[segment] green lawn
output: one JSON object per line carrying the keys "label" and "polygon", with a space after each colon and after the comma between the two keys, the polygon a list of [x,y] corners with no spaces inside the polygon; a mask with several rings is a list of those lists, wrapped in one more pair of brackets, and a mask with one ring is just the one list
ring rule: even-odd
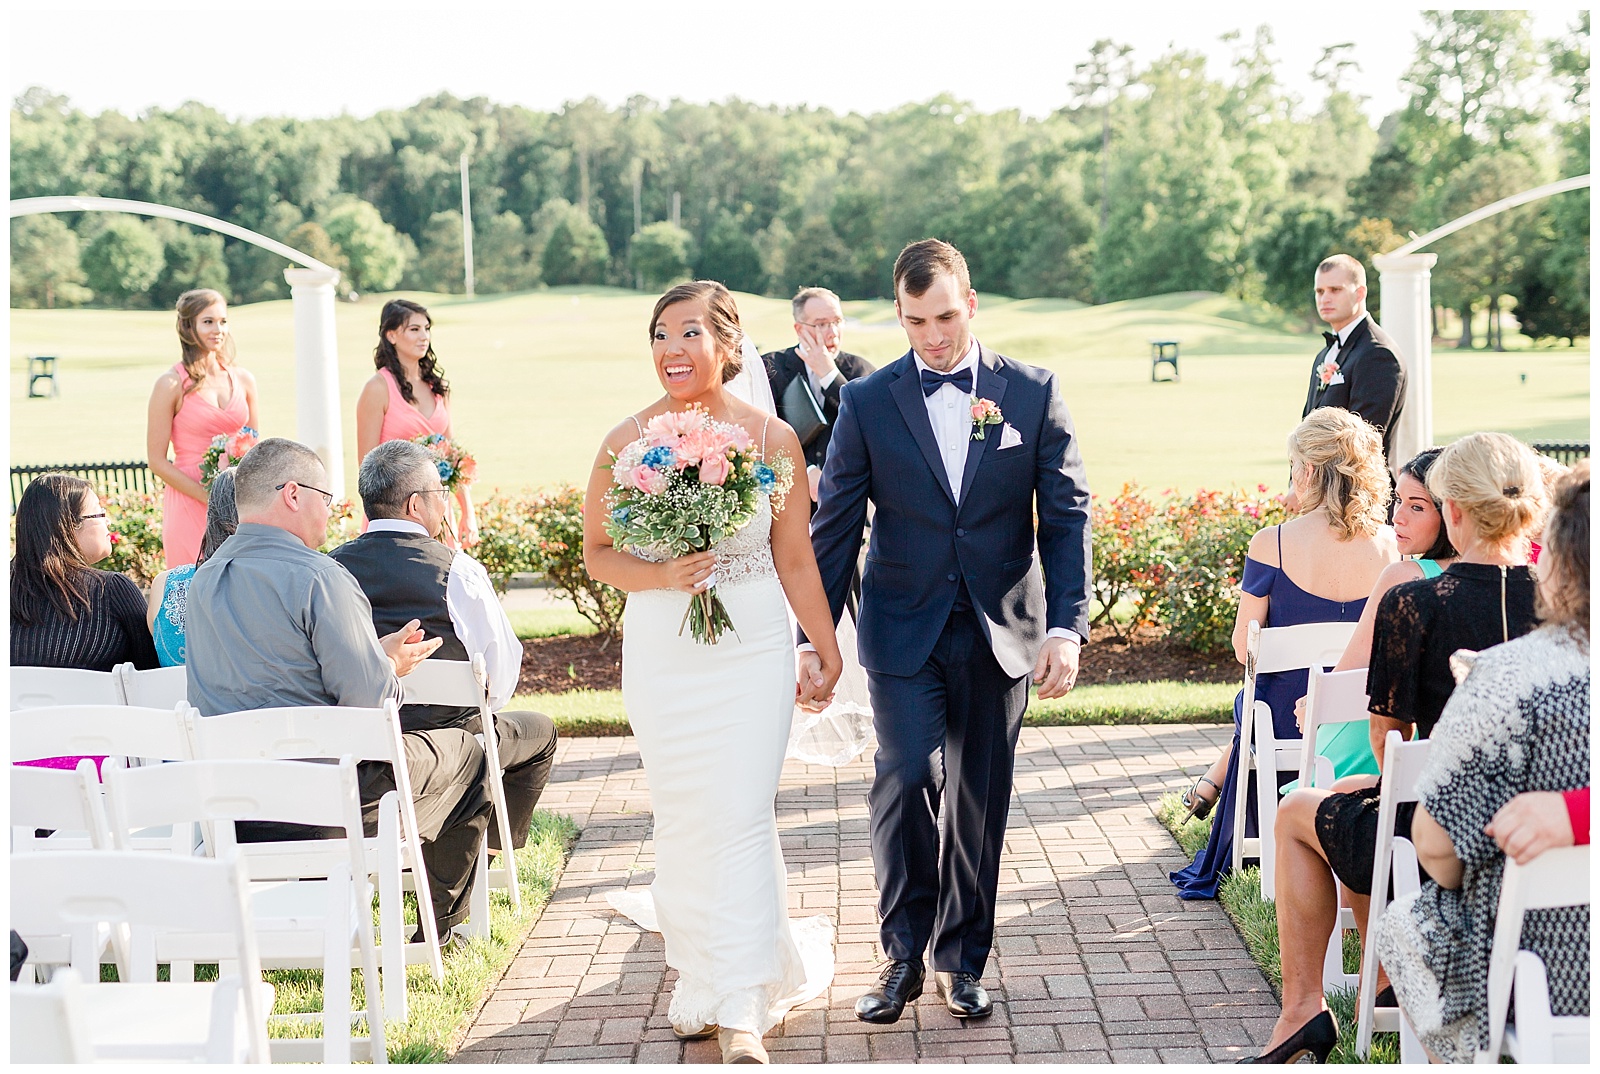
{"label": "green lawn", "polygon": [[[1224,296],[1196,292],[1088,307],[1060,300],[981,297],[975,332],[989,347],[1057,370],[1080,431],[1092,485],[1110,492],[1129,479],[1159,489],[1283,481],[1283,439],[1298,417],[1316,336]],[[659,395],[644,334],[655,295],[603,288],[562,288],[505,297],[418,296],[435,315],[435,343],[454,390],[455,432],[480,459],[481,491],[583,480],[602,436],[615,422]],[[11,450],[13,463],[120,460],[144,457],[145,402],[155,377],[177,359],[171,313],[158,311],[14,310],[11,315]],[[1435,422],[1441,440],[1492,427],[1528,438],[1589,436],[1589,353],[1586,340],[1579,349],[1523,350],[1500,355],[1435,350]],[[231,321],[242,361],[259,377],[264,434],[294,433],[292,307],[288,301],[234,307]],[[381,295],[336,306],[347,483],[354,486],[354,400],[371,369]],[[903,353],[907,344],[887,302],[847,302],[846,347],[882,365]],[[792,343],[788,301],[740,295],[745,326],[765,351]],[[61,398],[26,400],[25,355],[31,352],[59,355]],[[1155,336],[1182,340],[1182,382],[1150,384],[1147,341]]]}

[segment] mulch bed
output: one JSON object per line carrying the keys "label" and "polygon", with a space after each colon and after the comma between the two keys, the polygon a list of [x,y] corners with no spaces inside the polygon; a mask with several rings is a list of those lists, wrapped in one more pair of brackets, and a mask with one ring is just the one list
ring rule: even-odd
{"label": "mulch bed", "polygon": [[[1078,682],[1085,685],[1173,680],[1206,683],[1228,683],[1240,681],[1242,671],[1229,653],[1199,654],[1165,637],[1161,628],[1145,627],[1126,640],[1118,640],[1108,626],[1093,628],[1091,644],[1084,649]],[[562,636],[523,640],[524,658],[517,692],[556,693],[582,689],[605,690],[621,688],[620,641],[604,649],[596,636]]]}

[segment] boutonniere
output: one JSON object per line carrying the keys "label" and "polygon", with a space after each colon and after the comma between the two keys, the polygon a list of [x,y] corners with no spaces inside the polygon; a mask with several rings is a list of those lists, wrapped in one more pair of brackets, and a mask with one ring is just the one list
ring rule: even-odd
{"label": "boutonniere", "polygon": [[973,423],[972,441],[984,441],[986,427],[1003,423],[1004,419],[1000,408],[992,400],[971,396],[970,405]]}
{"label": "boutonniere", "polygon": [[1330,359],[1324,361],[1317,368],[1318,384],[1318,391],[1323,390],[1333,383],[1340,372],[1340,368],[1336,361]]}

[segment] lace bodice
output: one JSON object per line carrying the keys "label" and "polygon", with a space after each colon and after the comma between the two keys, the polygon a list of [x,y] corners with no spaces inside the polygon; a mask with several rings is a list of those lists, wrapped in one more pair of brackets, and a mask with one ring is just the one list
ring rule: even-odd
{"label": "lace bodice", "polygon": [[[758,508],[750,522],[740,530],[714,545],[711,550],[716,556],[715,585],[720,588],[757,580],[778,579],[771,549],[771,534],[772,516],[770,496],[762,491],[758,496]],[[653,546],[644,547],[630,546],[624,550],[648,562],[663,562],[670,558],[663,549]]]}

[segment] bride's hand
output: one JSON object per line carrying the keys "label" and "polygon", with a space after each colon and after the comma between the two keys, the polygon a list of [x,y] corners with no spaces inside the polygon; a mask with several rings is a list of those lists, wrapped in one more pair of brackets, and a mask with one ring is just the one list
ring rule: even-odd
{"label": "bride's hand", "polygon": [[835,687],[842,673],[842,662],[837,657],[826,661],[816,651],[805,651],[799,655],[796,697],[797,704],[807,711],[821,711],[832,701]]}
{"label": "bride's hand", "polygon": [[707,588],[707,583],[715,569],[715,554],[710,552],[688,554],[661,564],[665,575],[664,587],[692,594],[699,594]]}

